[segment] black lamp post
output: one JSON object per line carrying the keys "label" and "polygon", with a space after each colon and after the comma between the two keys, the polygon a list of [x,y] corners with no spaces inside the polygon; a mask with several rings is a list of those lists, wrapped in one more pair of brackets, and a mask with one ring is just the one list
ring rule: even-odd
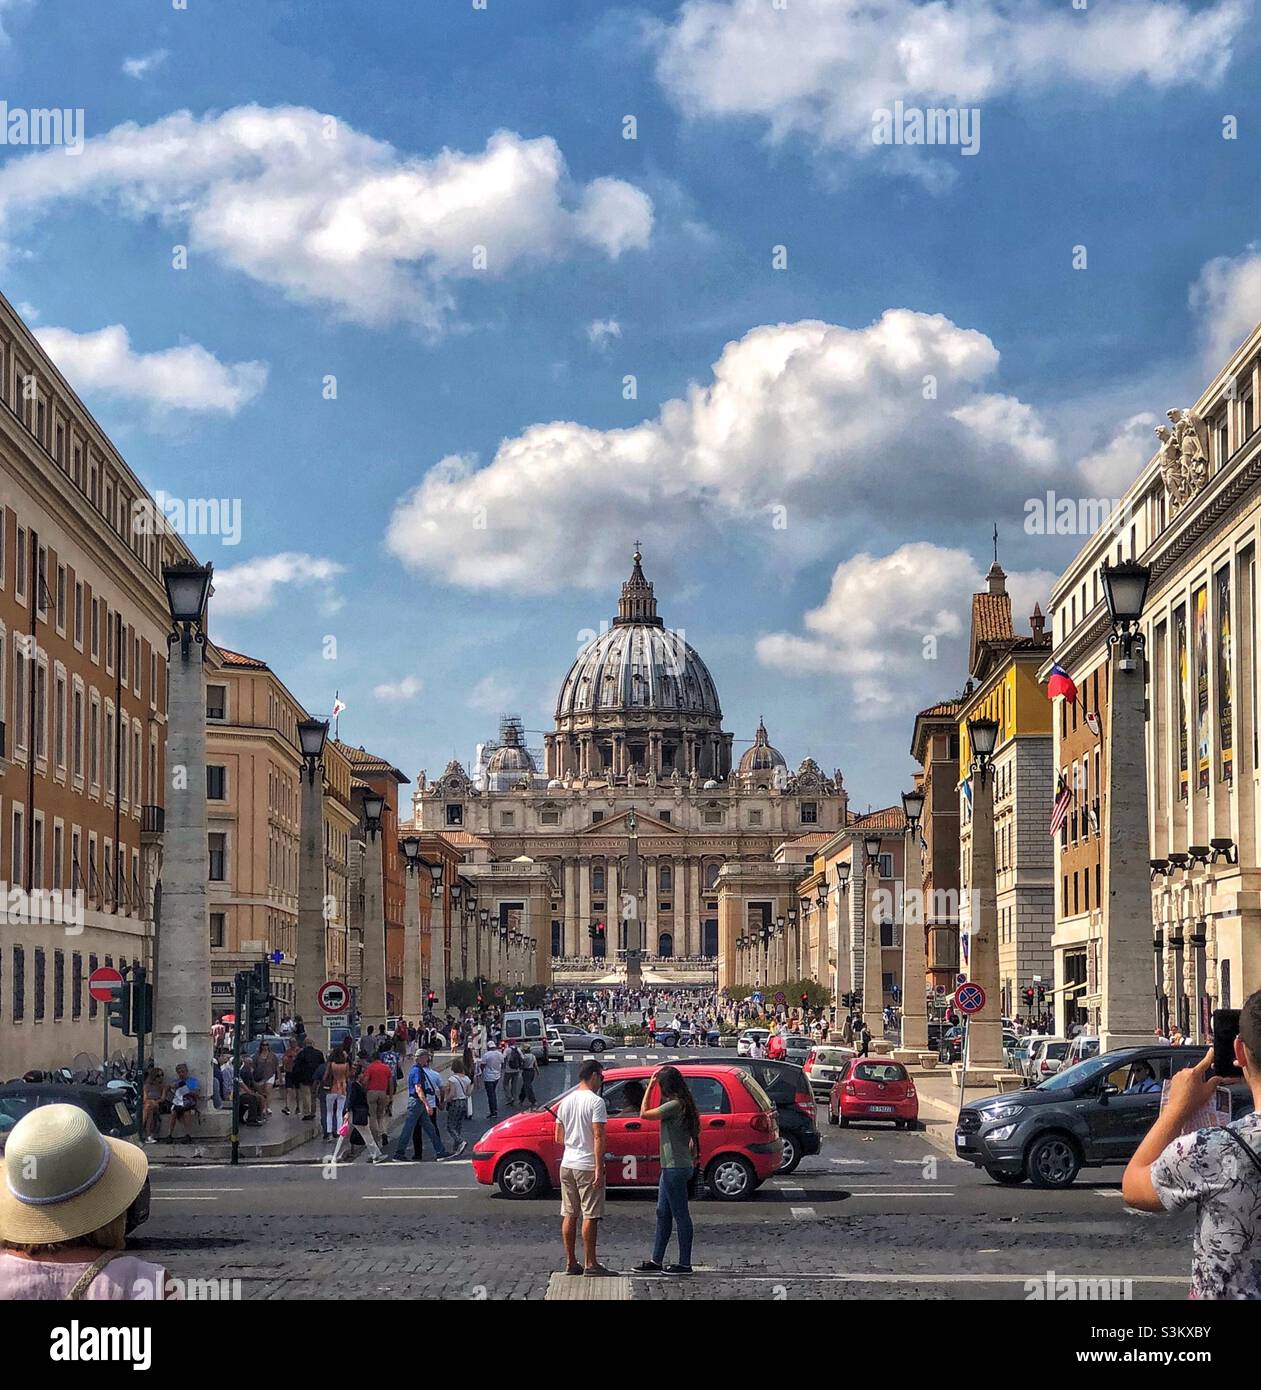
{"label": "black lamp post", "polygon": [[326,744],[330,721],[324,720],[305,719],[298,722],[297,729],[300,750],[307,778],[310,785],[315,786],[317,775],[322,769],[322,758]]}
{"label": "black lamp post", "polygon": [[1134,671],[1134,649],[1144,647],[1144,638],[1139,625],[1150,581],[1150,568],[1132,561],[1110,565],[1105,562],[1101,567],[1100,575],[1107,607],[1113,631],[1109,638],[1110,644],[1119,644],[1121,649],[1121,671]]}
{"label": "black lamp post", "polygon": [[172,637],[180,641],[182,660],[188,661],[192,642],[205,643],[205,616],[213,572],[213,564],[198,565],[189,561],[163,566],[163,581],[174,631]]}
{"label": "black lamp post", "polygon": [[363,796],[363,811],[366,831],[370,839],[375,839],[380,831],[385,802],[385,798],[381,795],[371,791],[366,791]]}

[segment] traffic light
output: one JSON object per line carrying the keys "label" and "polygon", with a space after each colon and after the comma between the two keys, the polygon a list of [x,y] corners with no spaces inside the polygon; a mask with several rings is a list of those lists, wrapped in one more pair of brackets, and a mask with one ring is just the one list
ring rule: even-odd
{"label": "traffic light", "polygon": [[1037,987],[1037,1000],[1040,1005],[1044,1004],[1046,992],[1044,984],[1039,983]]}
{"label": "traffic light", "polygon": [[436,992],[430,990],[427,995],[427,1001],[431,1009],[435,1005],[437,998]]}
{"label": "traffic light", "polygon": [[131,997],[131,1028],[124,1031],[133,1036],[150,1036],[153,1032],[153,986],[142,977],[128,986]]}
{"label": "traffic light", "polygon": [[800,1002],[804,1010],[808,1005],[808,993],[803,991],[800,997]]}
{"label": "traffic light", "polygon": [[1025,988],[1023,992],[1024,1001],[1028,1005],[1032,1005],[1035,997],[1034,989],[1030,986]]}
{"label": "traffic light", "polygon": [[122,981],[110,984],[111,997],[106,1003],[106,1016],[109,1024],[118,1029],[126,1035],[131,1036],[131,987]]}
{"label": "traffic light", "polygon": [[246,996],[246,1009],[250,1039],[271,1032],[270,962],[262,961],[253,965],[248,982]]}

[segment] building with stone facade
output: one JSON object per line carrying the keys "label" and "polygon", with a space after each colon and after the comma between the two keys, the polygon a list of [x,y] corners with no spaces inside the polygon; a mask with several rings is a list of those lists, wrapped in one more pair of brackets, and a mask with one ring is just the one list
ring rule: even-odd
{"label": "building with stone facade", "polygon": [[[637,551],[612,623],[582,651],[561,682],[552,729],[544,735],[543,767],[527,747],[519,721],[506,720],[482,776],[473,778],[454,760],[437,779],[419,773],[413,799],[413,824],[426,835],[466,836],[464,873],[479,882],[480,900],[496,923],[511,915],[516,933],[534,944],[535,976],[546,979],[549,961],[611,957],[626,950],[628,913],[640,912],[642,947],[649,964],[684,958],[716,961],[722,953],[718,885],[724,865],[773,862],[779,846],[814,832],[831,833],[848,822],[847,797],[839,773],[829,778],[808,758],[793,773],[761,724],[738,761],[733,762],[733,734],[726,732],[716,684],[696,649],[665,626]],[[634,809],[644,881],[640,892],[625,899],[630,810]]]}
{"label": "building with stone facade", "polygon": [[[265,661],[222,647],[211,647],[207,658],[206,725],[209,903],[211,947],[211,1004],[216,1015],[233,1009],[234,975],[275,951],[284,956],[270,967],[271,986],[282,1014],[292,1010],[297,942],[301,759],[296,726],[308,714]],[[342,979],[347,965],[347,865],[350,837],[357,824],[350,805],[350,764],[330,740],[325,749],[324,840],[325,978]]]}
{"label": "building with stone facade", "polygon": [[[0,296],[0,884],[20,891],[30,911],[9,910],[0,921],[0,1075],[69,1064],[79,1052],[101,1054],[103,1038],[102,1006],[87,997],[86,979],[98,965],[153,964],[153,933],[164,797],[168,609],[161,576],[163,564],[192,558],[184,542],[155,516],[154,501],[9,303]],[[126,1050],[130,1041],[113,1032],[108,1050]],[[65,899],[78,893],[81,916]],[[61,893],[61,901],[29,896]]]}
{"label": "building with stone facade", "polygon": [[1020,992],[1041,980],[1049,988],[1052,976],[1051,939],[1054,925],[1053,850],[1049,827],[1053,794],[1051,708],[1037,676],[1052,647],[1039,607],[1035,605],[1028,636],[1015,634],[1005,574],[996,560],[986,578],[987,589],[973,596],[968,681],[958,709],[960,804],[960,972],[969,972],[968,936],[972,928],[972,844],[969,772],[972,755],[967,729],[970,720],[984,717],[997,721],[998,733],[992,764],[1000,1006],[1007,1017],[1024,1010]]}
{"label": "building with stone facade", "polygon": [[[1106,523],[1088,539],[1054,588],[1052,606],[1055,658],[1081,686],[1096,679],[1110,627],[1099,576],[1102,563],[1133,559],[1150,568],[1150,585],[1142,618],[1147,680],[1146,768],[1151,874],[1150,930],[1118,930],[1118,913],[1135,905],[1113,903],[1109,890],[1107,793],[1110,729],[1106,678],[1101,674],[1098,701],[1104,717],[1093,757],[1091,804],[1096,771],[1102,762],[1102,883],[1094,891],[1088,937],[1077,912],[1059,910],[1055,941],[1057,987],[1076,982],[1086,936],[1086,1022],[1096,1025],[1118,999],[1131,1000],[1134,1028],[1178,1024],[1189,1037],[1205,1038],[1212,1009],[1236,1006],[1261,984],[1261,872],[1258,868],[1258,781],[1261,771],[1257,676],[1257,555],[1261,537],[1261,444],[1256,403],[1261,396],[1261,330],[1256,326],[1192,403],[1166,412],[1170,424],[1157,427],[1157,448]],[[1061,844],[1060,874],[1080,872],[1093,878],[1094,860],[1081,863]],[[1057,763],[1068,767],[1079,756],[1072,734],[1061,729]]]}

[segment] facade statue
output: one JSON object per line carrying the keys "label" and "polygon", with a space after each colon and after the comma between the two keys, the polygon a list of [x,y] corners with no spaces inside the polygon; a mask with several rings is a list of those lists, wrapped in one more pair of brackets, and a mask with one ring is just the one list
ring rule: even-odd
{"label": "facade statue", "polygon": [[1203,422],[1186,409],[1171,409],[1166,412],[1171,424],[1158,426],[1154,429],[1160,442],[1158,453],[1161,474],[1172,508],[1177,510],[1190,501],[1203,487],[1208,480],[1209,464],[1206,433]]}

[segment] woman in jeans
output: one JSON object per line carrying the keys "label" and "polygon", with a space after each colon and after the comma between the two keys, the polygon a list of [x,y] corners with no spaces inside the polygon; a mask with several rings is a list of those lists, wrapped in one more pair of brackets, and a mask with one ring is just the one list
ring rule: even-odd
{"label": "woman in jeans", "polygon": [[333,1050],[330,1056],[325,1079],[328,1094],[326,1098],[328,1131],[330,1136],[337,1135],[341,1126],[346,1105],[347,1092],[349,1079],[349,1067],[345,1053],[340,1047]]}
{"label": "woman in jeans", "polygon": [[[693,1226],[688,1203],[688,1187],[700,1155],[700,1131],[698,1110],[681,1074],[674,1066],[664,1066],[655,1072],[646,1091],[640,1110],[640,1119],[656,1119],[659,1123],[660,1172],[655,1242],[651,1258],[635,1267],[638,1272],[663,1272],[690,1276]],[[662,1264],[673,1229],[677,1231],[680,1261],[676,1264]],[[656,1106],[649,1106],[655,1081],[658,1092]]]}
{"label": "woman in jeans", "polygon": [[377,1144],[369,1124],[369,1111],[367,1093],[362,1084],[363,1065],[357,1062],[348,1083],[344,1098],[347,1129],[346,1135],[338,1134],[332,1157],[334,1164],[340,1161],[344,1153],[350,1151],[350,1137],[356,1131],[367,1147],[374,1163],[388,1161],[387,1157]]}

